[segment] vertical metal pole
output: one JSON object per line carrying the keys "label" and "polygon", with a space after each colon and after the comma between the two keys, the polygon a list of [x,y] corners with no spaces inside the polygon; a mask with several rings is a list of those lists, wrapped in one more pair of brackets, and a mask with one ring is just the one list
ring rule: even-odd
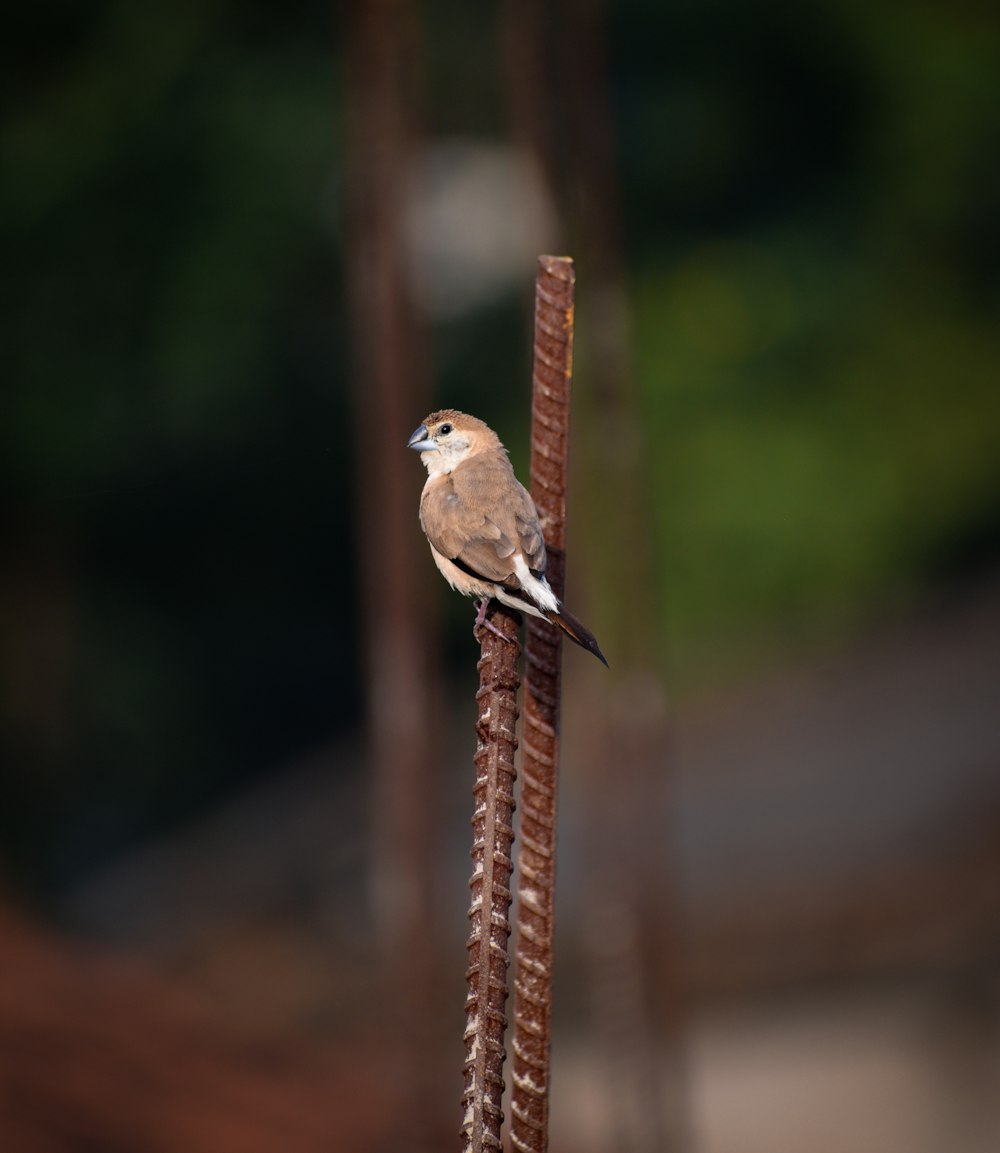
{"label": "vertical metal pole", "polygon": [[[511,1144],[518,1153],[544,1153],[548,1144],[548,1127],[557,792],[561,675],[561,642],[558,628],[531,616],[527,621],[524,742],[522,772],[514,1021]],[[539,261],[536,290],[531,449],[531,493],[537,507],[547,546],[547,578],[560,599],[564,592],[567,465],[570,390],[573,354],[575,270],[571,258],[543,256]]]}
{"label": "vertical metal pole", "polygon": [[506,1016],[511,860],[513,825],[518,676],[520,615],[493,602],[487,619],[503,636],[485,628],[480,629],[481,644],[479,706],[475,768],[471,894],[468,980],[462,1138],[463,1153],[484,1153],[501,1148],[504,1043]]}
{"label": "vertical metal pole", "polygon": [[[385,992],[377,1001],[388,1045],[386,1059],[396,1134],[411,1153],[423,1153],[438,1146],[425,1103],[438,1093],[439,1058],[434,1050],[436,977],[432,957],[437,763],[436,751],[426,738],[428,718],[434,715],[439,680],[426,635],[431,631],[425,544],[420,540],[411,462],[402,445],[427,392],[420,351],[420,332],[406,280],[404,235],[406,178],[417,146],[413,76],[413,5],[407,0],[374,0],[345,8],[343,16],[348,39],[349,239],[353,348],[353,397],[359,477],[357,543],[364,648],[368,754],[371,768],[372,900]],[[383,431],[377,438],[369,435],[374,413]]]}

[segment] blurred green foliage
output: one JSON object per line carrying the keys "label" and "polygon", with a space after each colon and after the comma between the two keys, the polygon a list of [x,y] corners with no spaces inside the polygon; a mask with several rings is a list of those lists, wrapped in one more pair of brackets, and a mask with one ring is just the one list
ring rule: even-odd
{"label": "blurred green foliage", "polygon": [[662,607],[673,668],[682,685],[730,674],[776,650],[835,642],[891,606],[907,603],[928,585],[996,555],[1000,526],[1000,221],[1000,86],[996,69],[1000,21],[977,10],[918,5],[902,10],[831,3],[817,8],[708,6],[655,15],[663,35],[634,39],[638,27],[623,17],[622,43],[649,66],[622,72],[625,192],[630,202],[635,354],[643,392],[662,571]]}

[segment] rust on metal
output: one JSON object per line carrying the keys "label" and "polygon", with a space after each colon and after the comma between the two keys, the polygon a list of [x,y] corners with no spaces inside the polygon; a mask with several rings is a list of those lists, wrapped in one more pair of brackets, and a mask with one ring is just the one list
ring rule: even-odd
{"label": "rust on metal", "polygon": [[[527,623],[518,895],[511,1109],[511,1145],[519,1153],[543,1153],[547,1149],[552,988],[553,921],[561,677],[561,642],[558,628],[531,616]],[[572,376],[575,274],[571,258],[544,256],[540,260],[536,288],[531,448],[531,494],[537,506],[547,545],[547,578],[560,600],[564,594],[566,501],[570,387]]]}
{"label": "rust on metal", "polygon": [[479,627],[481,648],[475,769],[471,893],[467,980],[462,1145],[464,1153],[484,1153],[501,1148],[504,1043],[506,1016],[511,860],[513,825],[518,676],[520,615],[493,601],[485,621],[494,628]]}

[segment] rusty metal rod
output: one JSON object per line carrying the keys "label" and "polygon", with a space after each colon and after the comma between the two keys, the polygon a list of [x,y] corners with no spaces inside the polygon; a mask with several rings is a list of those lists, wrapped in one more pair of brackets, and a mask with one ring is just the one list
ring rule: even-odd
{"label": "rusty metal rod", "polygon": [[485,618],[501,635],[480,626],[481,657],[478,666],[480,678],[474,799],[470,923],[467,983],[462,1143],[463,1153],[480,1153],[501,1148],[504,1043],[506,1016],[511,860],[513,825],[518,676],[520,615],[493,601]]}
{"label": "rusty metal rod", "polygon": [[[548,1145],[548,1129],[557,789],[561,677],[561,634],[556,627],[530,616],[527,625],[518,894],[511,1111],[511,1145],[519,1153],[544,1153]],[[575,271],[571,258],[544,256],[540,258],[536,286],[531,449],[531,493],[537,507],[547,546],[547,578],[560,600],[564,592],[568,429],[573,352]]]}

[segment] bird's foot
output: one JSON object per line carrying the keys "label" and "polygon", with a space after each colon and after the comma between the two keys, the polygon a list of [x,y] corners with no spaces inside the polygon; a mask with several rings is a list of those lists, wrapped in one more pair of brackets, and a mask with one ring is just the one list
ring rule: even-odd
{"label": "bird's foot", "polygon": [[478,610],[473,631],[476,636],[480,627],[484,627],[497,636],[506,641],[508,639],[499,629],[486,619],[486,612],[490,601],[490,597],[484,597],[477,602]]}

